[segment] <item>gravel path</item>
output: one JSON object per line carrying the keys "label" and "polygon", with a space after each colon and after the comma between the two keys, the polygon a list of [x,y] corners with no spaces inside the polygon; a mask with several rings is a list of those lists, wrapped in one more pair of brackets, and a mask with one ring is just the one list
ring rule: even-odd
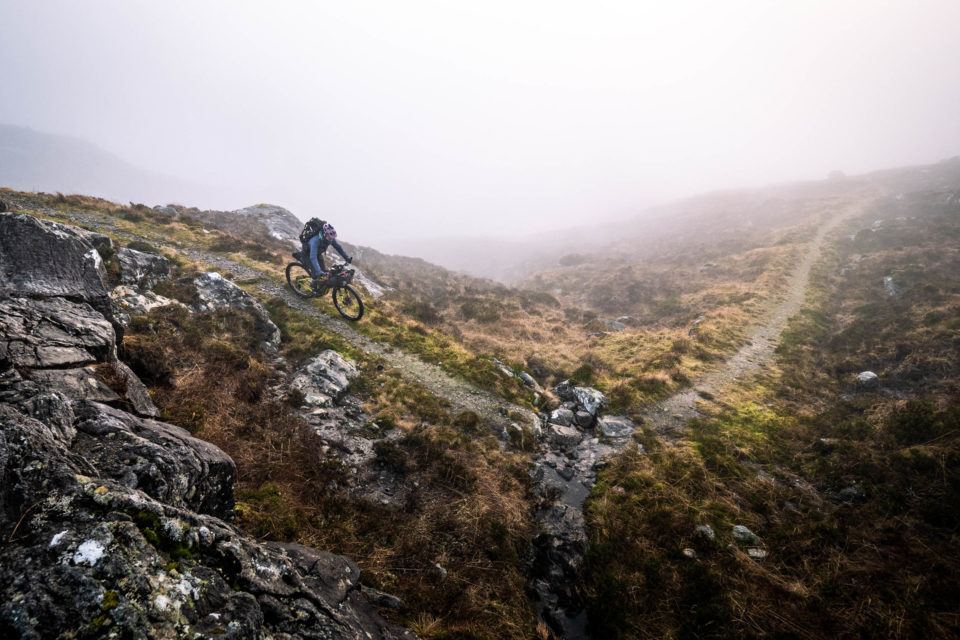
{"label": "gravel path", "polygon": [[642,412],[645,421],[661,434],[673,438],[677,437],[689,420],[703,415],[697,405],[702,398],[721,397],[724,390],[771,363],[782,333],[791,317],[800,311],[806,296],[811,269],[820,257],[826,237],[843,222],[865,211],[867,205],[861,202],[841,208],[820,227],[790,276],[787,288],[781,300],[766,313],[762,321],[751,329],[746,344],[720,365],[708,371],[689,388],[681,391]]}

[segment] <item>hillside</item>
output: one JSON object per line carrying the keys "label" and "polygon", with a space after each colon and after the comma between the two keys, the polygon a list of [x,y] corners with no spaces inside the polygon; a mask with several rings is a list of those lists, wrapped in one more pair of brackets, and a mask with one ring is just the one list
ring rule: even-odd
{"label": "hillside", "polygon": [[[513,286],[457,274],[421,260],[350,246],[359,267],[383,296],[365,295],[369,313],[354,326],[333,317],[329,301],[301,301],[283,289],[282,268],[289,259],[290,243],[257,216],[174,207],[122,206],[93,198],[0,191],[0,198],[15,210],[107,234],[119,246],[167,257],[171,276],[142,289],[187,304],[130,311],[118,354],[147,386],[162,418],[222,448],[237,466],[237,524],[262,539],[304,544],[348,556],[362,568],[360,581],[386,618],[425,637],[902,637],[951,637],[960,632],[955,614],[958,466],[957,311],[960,292],[960,160],[935,165],[698,198],[664,208],[657,224],[624,225],[615,238],[601,235]],[[203,272],[218,271],[259,302],[262,308],[201,310]],[[276,325],[280,342],[270,348],[259,337],[266,317]],[[109,279],[123,272],[114,251],[103,254]],[[325,381],[302,387],[307,371],[324,372]]]}

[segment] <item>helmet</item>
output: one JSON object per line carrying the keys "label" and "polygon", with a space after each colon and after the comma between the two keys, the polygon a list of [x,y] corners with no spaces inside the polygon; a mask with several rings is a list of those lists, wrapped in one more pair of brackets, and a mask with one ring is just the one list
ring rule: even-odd
{"label": "helmet", "polygon": [[334,227],[330,223],[325,223],[322,228],[325,237],[329,240],[333,240],[337,238],[337,233]]}

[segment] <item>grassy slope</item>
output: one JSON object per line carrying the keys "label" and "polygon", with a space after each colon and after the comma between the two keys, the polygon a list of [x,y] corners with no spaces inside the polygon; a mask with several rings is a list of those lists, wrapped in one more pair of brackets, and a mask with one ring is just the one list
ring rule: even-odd
{"label": "grassy slope", "polygon": [[[592,609],[600,637],[701,638],[768,637],[954,637],[960,630],[956,607],[960,586],[956,552],[960,522],[960,409],[956,382],[960,360],[957,311],[960,306],[960,203],[945,203],[960,187],[955,181],[953,190],[919,192],[887,200],[849,229],[855,240],[842,240],[817,268],[807,309],[792,321],[779,352],[778,366],[745,391],[723,398],[726,408],[694,425],[676,446],[645,438],[650,455],[627,454],[605,471],[590,503]],[[766,560],[750,560],[730,536],[733,524],[745,524],[762,537]],[[883,386],[878,393],[856,389],[855,374],[866,368],[879,372]],[[718,534],[713,544],[692,535],[697,524],[710,524]],[[883,276],[891,276],[903,292],[891,298],[883,288]],[[680,553],[684,547],[696,548],[699,560],[689,560]],[[850,486],[857,492],[851,501],[839,493]],[[883,218],[880,228],[870,231],[871,221]]]}

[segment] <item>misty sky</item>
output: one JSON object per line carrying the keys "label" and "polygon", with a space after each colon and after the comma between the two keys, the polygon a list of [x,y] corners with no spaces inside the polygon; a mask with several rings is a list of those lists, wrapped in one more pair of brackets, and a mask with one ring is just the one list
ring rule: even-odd
{"label": "misty sky", "polygon": [[824,177],[832,168],[852,173],[893,166],[931,162],[960,153],[960,0],[761,0],[534,2],[364,1],[326,2],[3,0],[0,6],[0,122],[85,138],[141,167],[236,190],[233,201],[194,204],[227,209],[264,200],[289,207],[302,218],[320,214],[336,222],[344,238],[387,248],[399,238],[467,233],[519,233],[636,213],[649,204],[717,188],[758,186],[775,181]]}

